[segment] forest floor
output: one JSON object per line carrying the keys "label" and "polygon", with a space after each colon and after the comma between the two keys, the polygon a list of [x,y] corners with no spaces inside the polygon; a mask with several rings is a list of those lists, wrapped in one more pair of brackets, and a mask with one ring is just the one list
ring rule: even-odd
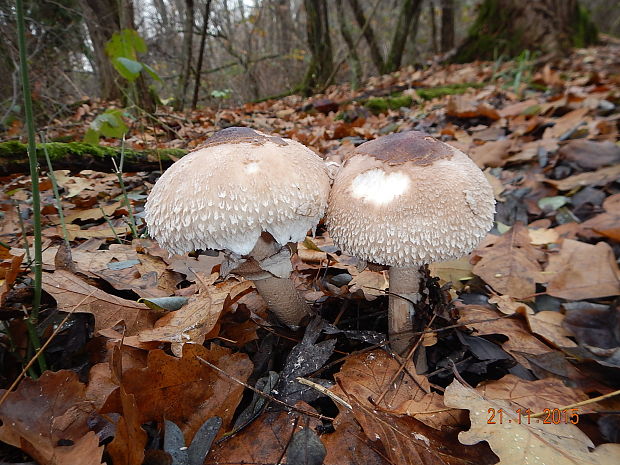
{"label": "forest floor", "polygon": [[[336,162],[354,145],[395,131],[422,130],[467,152],[491,182],[497,202],[496,226],[469,257],[429,266],[424,300],[418,306],[422,327],[405,361],[389,351],[386,340],[387,272],[340,253],[323,228],[298,246],[294,261],[297,286],[320,315],[296,332],[273,321],[251,282],[218,274],[222,256],[170,256],[145,234],[142,216],[145,199],[160,172],[124,173],[128,207],[116,173],[79,169],[55,171],[70,248],[66,247],[50,178],[42,175],[44,296],[37,332],[49,344],[44,352],[48,370],[35,380],[27,376],[7,395],[0,389],[0,463],[107,464],[395,464],[617,464],[620,451],[620,396],[599,397],[620,390],[620,145],[620,46],[611,45],[579,50],[552,65],[526,61],[430,66],[373,78],[357,91],[341,85],[308,99],[295,96],[229,109],[204,109],[180,114],[161,107],[154,118],[134,118],[125,143],[131,148],[195,148],[220,128],[239,125],[294,138]],[[9,388],[32,357],[24,316],[32,300],[31,245],[32,239],[30,176],[25,174],[2,177],[0,236],[0,387]],[[94,117],[111,104],[91,101],[46,129],[48,139],[81,140]],[[119,145],[118,139],[102,140],[102,144]],[[36,363],[29,374],[41,373]]]}

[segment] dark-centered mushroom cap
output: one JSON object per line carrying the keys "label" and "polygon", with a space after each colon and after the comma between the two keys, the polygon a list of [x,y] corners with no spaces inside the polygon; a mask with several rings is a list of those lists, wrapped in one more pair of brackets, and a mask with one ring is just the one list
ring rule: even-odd
{"label": "dark-centered mushroom cap", "polygon": [[149,195],[145,208],[145,218],[151,235],[161,246],[174,253],[181,253],[198,249],[229,250],[240,255],[246,255],[253,249],[262,231],[270,233],[279,244],[303,240],[308,230],[316,225],[325,212],[330,183],[322,159],[305,146],[292,140],[266,134],[247,128],[228,128],[214,134],[201,148],[185,156],[170,167],[157,182]]}
{"label": "dark-centered mushroom cap", "polygon": [[327,214],[328,231],[336,244],[344,251],[368,261],[391,266],[408,267],[458,258],[472,251],[492,227],[495,209],[495,202],[491,186],[480,169],[462,152],[421,132],[411,131],[384,136],[362,144],[350,152],[332,187]]}

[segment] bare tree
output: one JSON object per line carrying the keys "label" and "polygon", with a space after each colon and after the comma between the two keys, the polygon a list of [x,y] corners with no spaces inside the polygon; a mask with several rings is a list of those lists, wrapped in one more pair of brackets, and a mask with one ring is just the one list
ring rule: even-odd
{"label": "bare tree", "polygon": [[455,59],[462,62],[472,61],[474,59],[491,59],[499,53],[514,57],[524,50],[539,51],[545,54],[566,55],[572,46],[583,46],[596,42],[597,38],[596,30],[587,13],[580,5],[578,0],[534,0],[527,2],[516,0],[485,0],[480,6],[477,18],[470,30],[468,37],[458,50]]}
{"label": "bare tree", "polygon": [[301,87],[303,92],[307,94],[311,93],[313,89],[320,87],[327,82],[332,72],[333,66],[333,60],[331,42],[329,31],[328,11],[327,7],[326,0],[304,0],[304,4],[307,17],[307,40],[311,53],[311,59],[309,64]]}
{"label": "bare tree", "polygon": [[194,25],[194,0],[185,0],[184,8],[185,7],[184,35],[181,62],[183,66],[182,71],[179,77],[179,84],[177,88],[177,93],[175,101],[175,109],[180,110],[184,108],[187,89],[190,78],[192,58],[193,31]]}
{"label": "bare tree", "polygon": [[344,10],[342,0],[337,0],[335,1],[340,30],[340,32],[348,48],[349,60],[351,64],[353,85],[354,89],[359,83],[362,76],[362,71],[360,59],[357,50],[356,42],[354,40],[349,27]]}
{"label": "bare tree", "polygon": [[445,53],[455,47],[455,27],[454,23],[455,11],[455,7],[454,0],[442,0],[441,11],[441,52]]}
{"label": "bare tree", "polygon": [[205,9],[203,15],[203,22],[201,30],[201,38],[198,59],[195,75],[195,81],[192,102],[192,109],[196,109],[197,105],[201,81],[201,75],[203,63],[207,32],[212,0],[207,0],[205,4]]}

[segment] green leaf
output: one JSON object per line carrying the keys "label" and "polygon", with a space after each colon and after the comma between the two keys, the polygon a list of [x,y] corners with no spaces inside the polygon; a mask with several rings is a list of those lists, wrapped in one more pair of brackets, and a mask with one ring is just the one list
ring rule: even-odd
{"label": "green leaf", "polygon": [[90,144],[94,145],[98,145],[100,136],[101,135],[99,131],[94,129],[91,126],[86,132],[83,141]]}
{"label": "green leaf", "polygon": [[157,72],[151,67],[148,65],[144,63],[142,63],[142,65],[147,73],[154,79],[158,81],[161,81],[161,79]]}
{"label": "green leaf", "polygon": [[542,210],[547,211],[556,211],[571,201],[569,198],[564,196],[553,196],[551,197],[545,197],[538,200],[538,205]]}
{"label": "green leaf", "polygon": [[118,57],[113,60],[113,64],[115,68],[119,73],[123,77],[129,81],[135,80],[139,75],[143,68],[143,65],[139,62],[128,58],[122,57]]}
{"label": "green leaf", "polygon": [[153,310],[162,311],[166,310],[169,311],[174,311],[179,309],[185,305],[188,301],[188,297],[177,296],[172,297],[146,298],[139,298],[137,303],[143,303]]}
{"label": "green leaf", "polygon": [[135,60],[137,59],[137,53],[145,53],[147,49],[145,41],[140,36],[136,30],[130,29],[123,29],[121,31],[114,33],[111,39],[106,44],[105,49],[108,56],[112,59],[123,57]]}
{"label": "green leaf", "polygon": [[[100,135],[107,137],[111,137],[120,138],[129,130],[123,119],[121,110],[115,109],[117,110],[109,110],[102,114],[97,116],[90,125],[90,128],[85,137],[85,142],[87,137],[89,142],[97,144]],[[96,142],[92,142],[96,138]]]}

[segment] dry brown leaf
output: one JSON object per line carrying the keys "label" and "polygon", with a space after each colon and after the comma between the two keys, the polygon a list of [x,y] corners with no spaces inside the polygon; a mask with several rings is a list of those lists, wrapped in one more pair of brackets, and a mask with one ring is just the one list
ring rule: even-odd
{"label": "dry brown leaf", "polygon": [[553,120],[555,125],[546,129],[543,135],[543,139],[559,139],[559,138],[575,128],[583,122],[585,117],[590,110],[586,108],[579,108],[568,113],[557,119]]}
{"label": "dry brown leaf", "polygon": [[365,436],[359,425],[352,416],[350,412],[341,412],[334,423],[335,432],[320,437],[326,448],[327,452],[324,462],[326,464],[339,464],[390,465],[383,453],[379,444]]}
{"label": "dry brown leaf", "polygon": [[[519,408],[524,412],[529,408],[531,415],[550,409],[558,408],[580,402],[588,399],[587,395],[579,389],[566,386],[562,380],[555,378],[548,378],[532,381],[525,380],[512,374],[508,374],[499,380],[490,381],[475,388],[478,393],[488,399],[509,401],[512,405],[512,412]],[[579,409],[580,414],[594,411],[590,406],[584,406]]]}
{"label": "dry brown leaf", "polygon": [[416,419],[408,416],[400,416],[386,412],[377,408],[369,408],[362,404],[354,397],[349,397],[353,414],[370,440],[380,440],[391,463],[401,465],[479,465],[495,463],[495,457],[485,445],[464,447],[459,444],[454,434],[436,430]]}
{"label": "dry brown leaf", "polygon": [[133,335],[147,328],[151,328],[156,318],[153,312],[144,305],[109,294],[87,283],[76,275],[64,270],[59,270],[53,273],[43,273],[43,289],[51,295],[57,302],[59,310],[67,312],[75,308],[75,312],[82,313],[92,313],[95,317],[95,331],[114,326],[123,319],[127,329],[126,335]]}
{"label": "dry brown leaf", "polygon": [[[0,418],[2,422],[0,429],[0,440],[22,449],[42,465],[88,465],[101,463],[103,447],[99,447],[98,437],[89,430],[87,422],[94,409],[93,404],[86,399],[85,392],[86,386],[78,380],[77,373],[64,370],[57,372],[46,371],[37,381],[27,378],[21,382],[17,390],[11,393],[0,407]],[[0,395],[4,394],[5,390],[0,390]]]}
{"label": "dry brown leaf", "polygon": [[[590,452],[594,445],[590,439],[574,424],[542,424],[543,419],[532,419],[528,426],[526,417],[518,424],[519,415],[515,411],[515,407],[509,402],[502,400],[494,400],[484,397],[474,390],[466,387],[455,380],[446,388],[444,400],[447,406],[458,408],[466,408],[470,411],[471,429],[459,434],[459,440],[464,444],[476,444],[485,440],[500,459],[499,464],[511,465],[517,464],[592,465],[615,465],[620,451],[620,444],[602,444]],[[494,417],[495,424],[488,424],[490,407],[497,412],[502,409],[502,424],[499,424],[498,414]]]}
{"label": "dry brown leaf", "polygon": [[482,169],[486,167],[499,167],[504,166],[509,155],[509,151],[513,143],[513,140],[504,140],[492,141],[475,147],[469,151],[469,155],[474,162]]}
{"label": "dry brown leaf", "polygon": [[573,334],[561,325],[565,316],[559,312],[549,311],[540,311],[534,314],[527,314],[526,318],[533,333],[537,334],[557,347],[577,347],[577,343],[567,337]]}
{"label": "dry brown leaf", "polygon": [[517,361],[529,369],[532,366],[524,355],[538,355],[552,352],[552,350],[530,333],[529,329],[519,319],[502,317],[497,311],[485,307],[473,305],[459,307],[460,316],[459,323],[476,330],[475,334],[480,335],[499,334],[507,336],[508,340],[502,344],[502,348],[512,355]]}
{"label": "dry brown leaf", "polygon": [[544,181],[562,191],[569,191],[577,187],[590,186],[600,186],[608,184],[620,178],[620,164],[607,167],[595,171],[576,174],[560,180],[545,179]]}
{"label": "dry brown leaf", "polygon": [[[249,425],[226,441],[215,445],[206,460],[205,465],[228,464],[276,464],[282,456],[289,440],[295,431],[301,430],[305,425],[305,420],[298,420],[296,429],[294,430],[297,414],[284,412],[269,412],[264,414]],[[309,422],[308,427],[315,429],[318,423],[313,417]],[[308,405],[303,408],[312,410]]]}
{"label": "dry brown leaf", "polygon": [[544,257],[544,253],[531,245],[527,228],[519,223],[515,225],[491,246],[487,247],[481,245],[474,253],[482,258],[473,266],[473,273],[479,276],[492,287],[497,293],[507,295],[519,299],[531,297],[536,291],[536,282],[544,282],[545,278],[541,274],[541,267],[539,263]]}
{"label": "dry brown leaf", "polygon": [[521,314],[533,314],[534,310],[527,305],[517,301],[511,297],[506,295],[492,295],[488,300],[490,304],[495,304],[502,313],[506,315],[512,315],[516,313]]}
{"label": "dry brown leaf", "polygon": [[88,220],[98,220],[103,218],[103,215],[111,216],[117,209],[121,208],[121,202],[119,201],[112,204],[91,209],[72,211],[68,213],[70,214],[65,215],[65,219],[66,223],[71,223],[77,220],[85,221]]}
{"label": "dry brown leaf", "polygon": [[[140,342],[159,341],[172,343],[172,352],[178,357],[182,357],[183,345],[188,343],[197,344],[203,344],[206,334],[210,332],[217,322],[224,308],[224,302],[235,287],[240,287],[244,290],[248,288],[249,282],[240,283],[235,280],[227,280],[217,286],[213,284],[218,277],[216,273],[207,278],[201,273],[196,273],[199,292],[190,298],[187,304],[178,310],[168,313],[157,321],[154,328],[145,330],[139,333],[138,338]],[[237,298],[241,297],[238,292]]]}
{"label": "dry brown leaf", "polygon": [[573,300],[580,300],[611,296],[620,294],[620,272],[612,249],[606,242],[600,242],[595,245],[573,240],[567,239],[562,242],[562,246],[558,254],[550,255],[549,262],[545,272],[548,276],[547,293],[553,296]]}
{"label": "dry brown leaf", "polygon": [[384,295],[389,286],[387,276],[387,272],[382,271],[378,272],[366,269],[354,276],[352,280],[348,283],[350,293],[354,293],[360,289],[364,296],[368,300],[373,300],[377,297]]}
{"label": "dry brown leaf", "polygon": [[439,277],[442,285],[448,282],[452,282],[452,288],[458,290],[462,289],[464,285],[462,281],[467,281],[473,277],[472,266],[470,262],[470,258],[468,255],[457,260],[433,263],[429,265],[429,269],[432,276]]}
{"label": "dry brown leaf", "polygon": [[559,233],[553,229],[546,229],[543,228],[539,229],[528,229],[528,234],[530,238],[530,243],[533,245],[545,245],[558,242],[560,237]]}
{"label": "dry brown leaf", "polygon": [[[252,364],[246,354],[237,353],[233,354],[230,350],[214,345],[207,349],[200,345],[188,344],[183,347],[183,358],[178,358],[166,354],[160,350],[153,350],[148,353],[147,366],[143,368],[134,368],[123,371],[122,384],[127,394],[135,396],[140,425],[149,421],[162,422],[164,418],[175,422],[181,429],[185,436],[186,443],[190,443],[195,433],[206,420],[213,416],[220,416],[223,420],[223,431],[227,431],[243,392],[244,387],[202,363],[197,357],[202,358],[221,368],[235,378],[246,381],[252,370]],[[119,412],[123,409],[118,388],[108,399],[101,412]]]}

